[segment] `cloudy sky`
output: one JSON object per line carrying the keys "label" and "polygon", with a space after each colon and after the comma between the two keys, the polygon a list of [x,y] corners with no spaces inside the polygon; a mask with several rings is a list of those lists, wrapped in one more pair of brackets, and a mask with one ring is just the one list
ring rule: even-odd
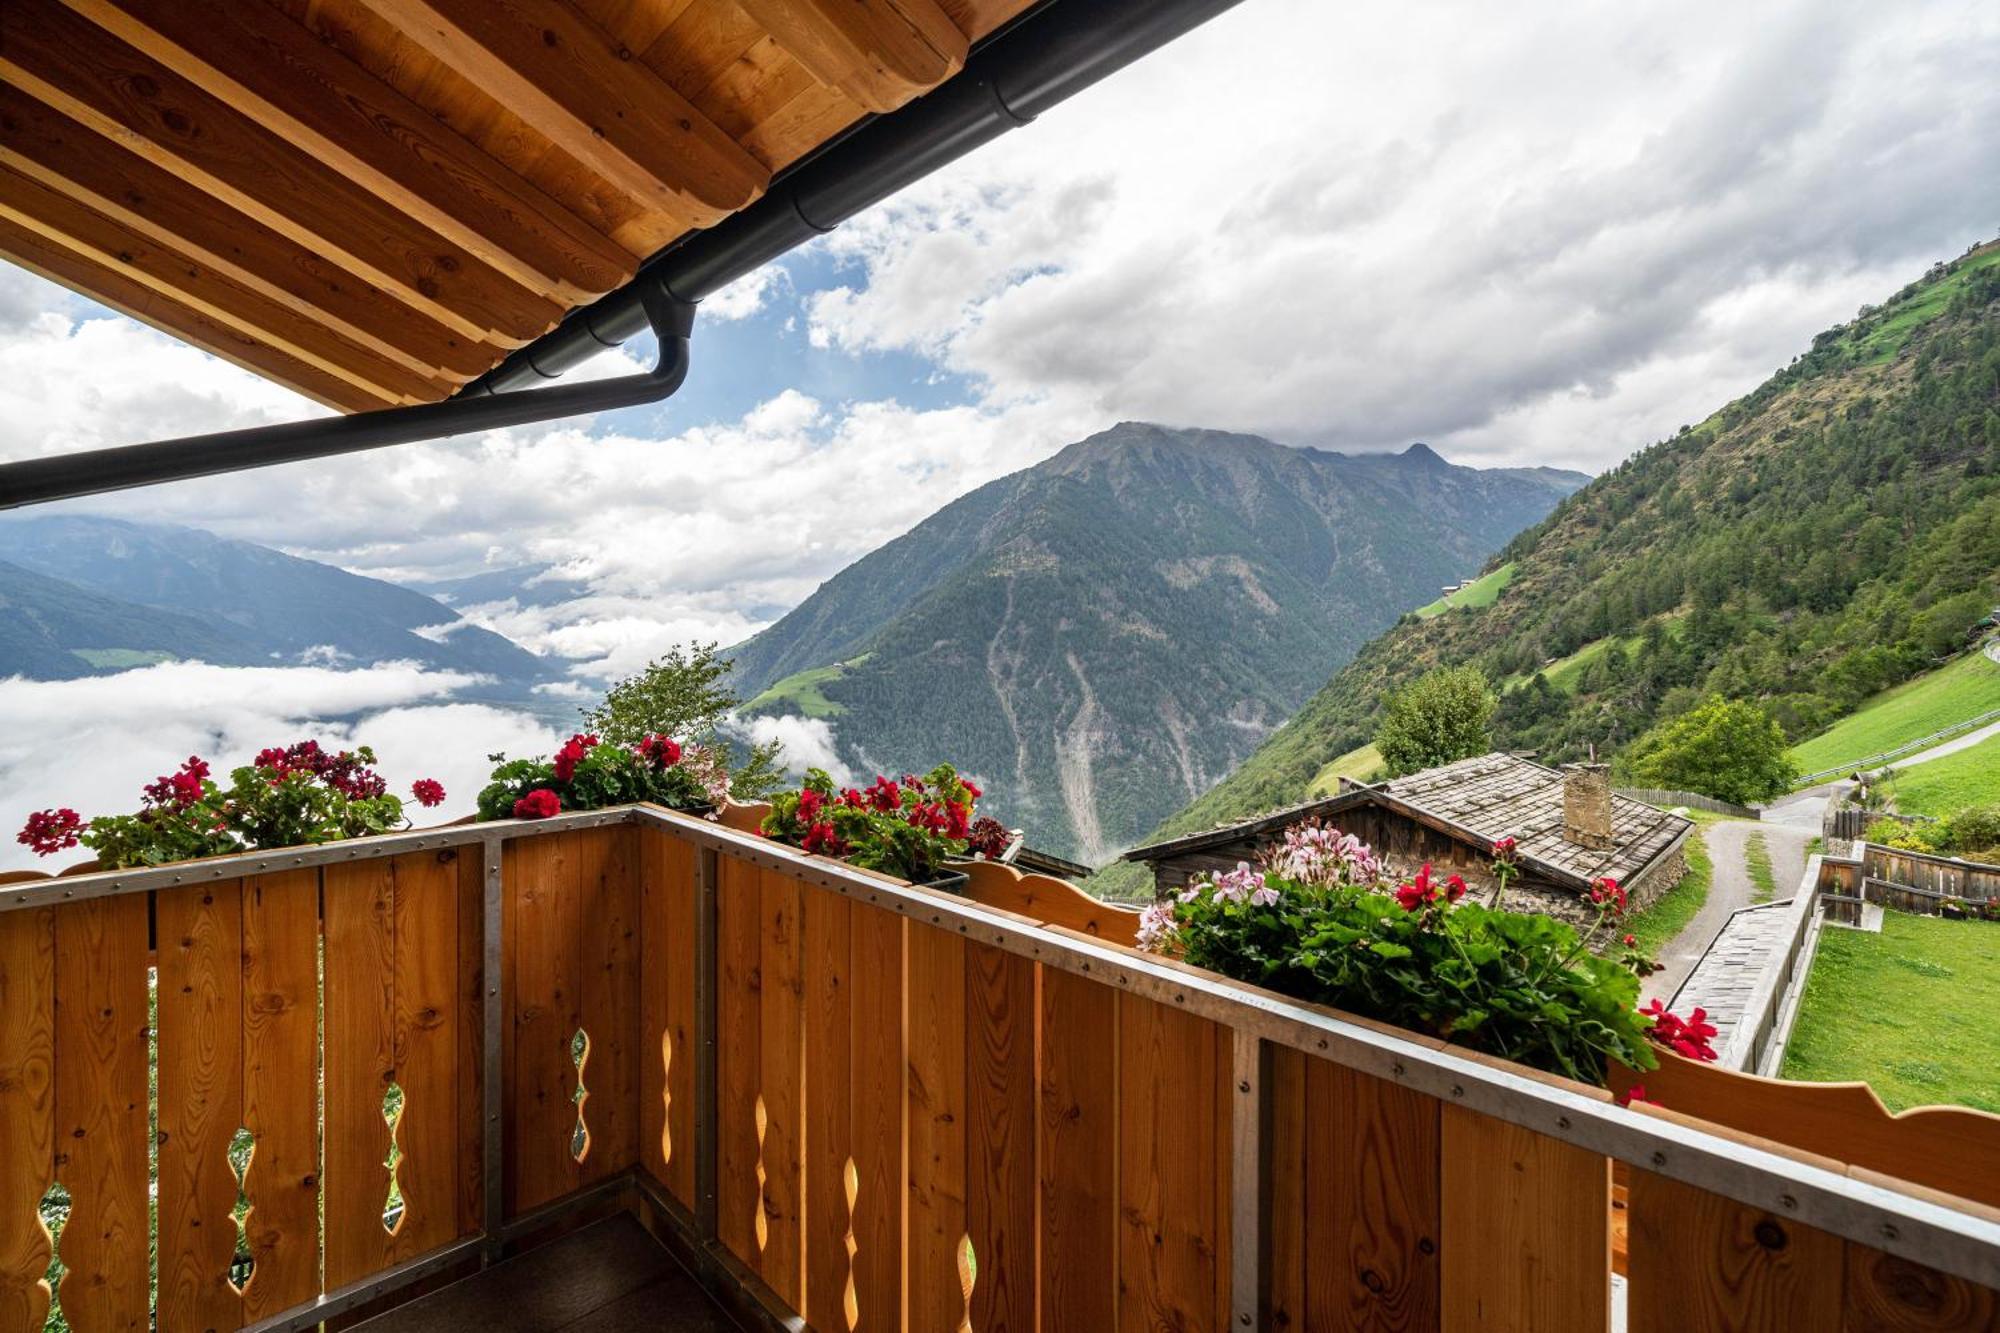
{"label": "cloudy sky", "polygon": [[[1206,28],[708,304],[698,324],[689,386],[666,405],[584,421],[155,489],[79,507],[194,524],[390,578],[446,577],[531,563],[560,565],[593,592],[564,606],[481,612],[522,644],[572,658],[589,684],[693,636],[734,641],[768,622],[841,567],[969,489],[1125,417],[1242,430],[1342,450],[1396,449],[1422,438],[1457,462],[1602,468],[1750,388],[1831,325],[2000,228],[2000,8],[1985,0],[1852,2],[1337,6],[1318,0],[1249,0]],[[0,456],[17,457],[296,417],[312,409],[293,396],[0,263]]]}

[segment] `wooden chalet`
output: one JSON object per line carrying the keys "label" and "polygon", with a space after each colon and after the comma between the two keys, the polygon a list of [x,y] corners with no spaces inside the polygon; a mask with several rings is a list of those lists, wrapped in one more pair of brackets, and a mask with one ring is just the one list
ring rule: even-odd
{"label": "wooden chalet", "polygon": [[1317,818],[1363,839],[1399,873],[1411,873],[1425,861],[1476,884],[1491,884],[1492,844],[1502,837],[1515,837],[1523,873],[1505,905],[1578,917],[1587,911],[1580,903],[1596,879],[1609,875],[1625,887],[1636,908],[1675,884],[1684,870],[1683,848],[1693,821],[1612,792],[1607,771],[1601,765],[1573,765],[1561,770],[1510,754],[1489,753],[1374,785],[1343,779],[1340,793],[1227,826],[1133,849],[1123,858],[1151,866],[1159,896],[1175,893],[1196,875],[1233,869],[1239,862],[1254,862],[1294,824]]}

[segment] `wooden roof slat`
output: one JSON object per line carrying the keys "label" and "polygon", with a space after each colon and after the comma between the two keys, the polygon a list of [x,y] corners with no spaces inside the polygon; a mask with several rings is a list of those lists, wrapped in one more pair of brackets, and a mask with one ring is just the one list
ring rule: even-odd
{"label": "wooden roof slat", "polygon": [[573,0],[574,8],[632,52],[644,52],[656,42],[696,0]]}
{"label": "wooden roof slat", "polygon": [[257,375],[278,380],[326,406],[349,412],[392,405],[314,367],[296,360],[114,270],[90,262],[5,217],[0,217],[0,257]]}
{"label": "wooden roof slat", "polygon": [[325,323],[329,330],[436,382],[436,397],[491,365],[489,350],[416,313],[286,237],[236,213],[195,186],[0,82],[0,162],[122,223],[138,235],[174,247],[271,300]]}
{"label": "wooden roof slat", "polygon": [[758,197],[769,183],[770,171],[602,29],[557,0],[362,0],[364,5],[517,112],[555,144],[643,200],[693,226],[708,226]]}
{"label": "wooden roof slat", "polygon": [[133,283],[150,289],[231,329],[248,341],[266,340],[275,350],[349,384],[374,400],[391,404],[429,401],[437,395],[437,383],[373,352],[341,341],[324,356],[314,348],[329,345],[324,324],[270,299],[174,249],[130,234],[117,221],[0,164],[0,216],[105,268],[124,272]]}
{"label": "wooden roof slat", "polygon": [[224,0],[64,0],[70,7],[176,72],[520,283],[568,306],[610,291],[636,271],[636,257],[579,219],[524,178],[447,129],[420,107],[269,4]]}
{"label": "wooden roof slat", "polygon": [[963,64],[970,47],[966,36],[934,0],[737,0],[741,7],[823,84],[840,89],[870,111],[890,112],[955,73]]}
{"label": "wooden roof slat", "polygon": [[237,210],[307,244],[419,310],[471,337],[506,347],[527,342],[554,324],[564,308],[510,280],[476,257],[429,231],[299,149],[242,118],[226,104],[52,0],[8,0],[0,9],[0,71],[36,98],[211,192]]}

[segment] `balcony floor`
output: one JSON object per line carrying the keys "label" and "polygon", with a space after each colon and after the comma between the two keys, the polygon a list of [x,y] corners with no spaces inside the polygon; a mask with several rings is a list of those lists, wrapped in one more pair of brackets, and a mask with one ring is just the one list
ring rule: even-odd
{"label": "balcony floor", "polygon": [[600,1221],[358,1325],[352,1333],[668,1333],[737,1333],[737,1326],[723,1314],[672,1256],[630,1215],[619,1215]]}

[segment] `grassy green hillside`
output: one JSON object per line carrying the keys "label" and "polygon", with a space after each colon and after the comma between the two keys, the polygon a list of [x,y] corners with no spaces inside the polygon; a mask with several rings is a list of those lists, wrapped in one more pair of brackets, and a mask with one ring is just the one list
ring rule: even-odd
{"label": "grassy green hillside", "polygon": [[824,687],[840,679],[849,669],[866,663],[868,655],[864,654],[847,662],[801,671],[780,680],[756,696],[747,706],[751,711],[791,712],[814,718],[830,718],[845,715],[845,707],[825,696]]}
{"label": "grassy green hillside", "polygon": [[2000,707],[2000,665],[1976,651],[1969,652],[1947,666],[1922,675],[1870,698],[1855,712],[1813,738],[1793,748],[1792,756],[1802,772],[1811,773],[1851,764],[1891,750]]}
{"label": "grassy green hillside", "polygon": [[[1303,798],[1329,765],[1372,740],[1384,695],[1438,665],[1475,664],[1494,682],[1524,681],[1500,697],[1495,743],[1563,762],[1594,746],[1609,753],[1711,692],[1763,701],[1795,741],[1816,736],[1872,698],[1962,650],[1970,627],[2000,601],[2000,243],[1990,243],[1932,271],[1853,321],[1818,335],[1811,348],[1753,392],[1633,457],[1569,498],[1499,555],[1514,571],[1502,594],[1480,612],[1406,618],[1368,645],[1234,773],[1148,836],[1188,831]],[[1558,684],[1538,674],[1552,659],[1565,668]]]}
{"label": "grassy green hillside", "polygon": [[1456,592],[1440,598],[1418,609],[1414,614],[1419,618],[1428,619],[1460,607],[1476,609],[1491,606],[1513,577],[1516,567],[1514,563],[1509,562],[1481,576]]}
{"label": "grassy green hillside", "polygon": [[2000,736],[1991,737],[1980,743],[1929,762],[1899,770],[1890,785],[1895,808],[1900,812],[1944,816],[1974,805],[2000,805]]}
{"label": "grassy green hillside", "polygon": [[1360,781],[1370,781],[1377,778],[1384,766],[1382,755],[1374,744],[1370,743],[1340,756],[1326,765],[1314,778],[1308,795],[1334,794],[1338,790],[1339,780],[1344,777]]}

